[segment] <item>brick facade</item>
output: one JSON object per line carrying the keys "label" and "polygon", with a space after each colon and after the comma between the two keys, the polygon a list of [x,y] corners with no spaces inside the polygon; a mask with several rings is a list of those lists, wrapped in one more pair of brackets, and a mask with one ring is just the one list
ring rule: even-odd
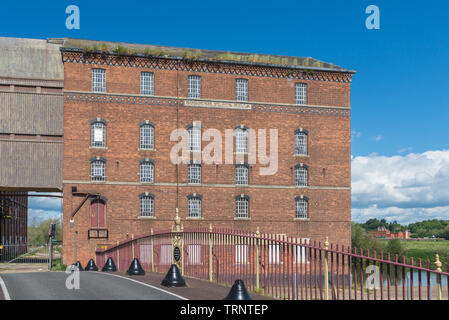
{"label": "brick facade", "polygon": [[[328,235],[330,242],[350,245],[351,206],[350,175],[350,81],[351,73],[315,71],[313,76],[302,78],[291,76],[275,77],[264,75],[242,75],[239,70],[246,67],[235,63],[230,72],[191,71],[189,63],[179,59],[177,68],[152,68],[114,63],[110,60],[94,64],[84,59],[81,52],[63,52],[64,70],[64,86],[63,221],[64,264],[72,263],[74,259],[74,231],[78,231],[77,242],[77,258],[83,265],[93,256],[96,247],[115,243],[128,237],[172,226],[176,206],[184,226],[208,226],[211,222],[214,226],[254,230],[258,227],[264,233],[278,233],[322,241]],[[170,142],[170,133],[177,128],[185,128],[194,121],[201,121],[202,132],[213,127],[223,134],[223,151],[225,129],[232,129],[242,124],[251,129],[267,129],[278,129],[279,145],[277,174],[262,176],[258,170],[265,165],[250,164],[248,186],[235,185],[235,164],[203,164],[201,185],[187,185],[187,164],[176,166],[170,162],[170,150],[177,142]],[[69,225],[70,216],[82,199],[71,195],[71,186],[76,186],[79,192],[99,193],[107,199],[105,225],[108,231],[108,239],[88,239],[88,230],[91,224],[89,200],[76,214],[73,229]],[[149,120],[154,123],[154,151],[139,151],[139,122]],[[187,79],[189,75],[199,75],[201,79],[201,107],[187,106]],[[106,121],[106,148],[92,148],[90,120],[100,118]],[[235,80],[241,78],[248,80],[248,109],[220,107],[235,103]],[[91,157],[101,156],[106,159],[105,182],[90,182]],[[308,155],[294,156],[294,130],[302,127],[308,131]],[[154,184],[139,183],[139,161],[144,158],[154,159]],[[187,218],[187,196],[193,193],[202,194],[202,215],[200,219]],[[154,194],[154,218],[140,217],[139,196],[143,191]],[[140,75],[142,71],[154,72],[154,97],[140,97]],[[92,68],[106,69],[106,93],[92,93]],[[249,195],[249,219],[235,219],[235,195]],[[295,220],[295,197],[303,195],[309,198],[308,220]],[[309,166],[307,188],[295,187],[294,166],[302,162]],[[307,106],[295,106],[295,83],[307,83]],[[158,62],[163,64],[166,59],[158,57]],[[210,143],[203,140],[202,149]],[[274,73],[280,68],[269,67]],[[258,66],[251,66],[257,71]]]}

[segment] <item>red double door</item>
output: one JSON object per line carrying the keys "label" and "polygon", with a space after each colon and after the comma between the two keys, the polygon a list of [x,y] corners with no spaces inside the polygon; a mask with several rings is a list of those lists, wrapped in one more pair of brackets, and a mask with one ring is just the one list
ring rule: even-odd
{"label": "red double door", "polygon": [[99,199],[96,199],[91,202],[90,208],[91,212],[91,227],[94,228],[105,228],[105,215],[106,205],[104,201]]}

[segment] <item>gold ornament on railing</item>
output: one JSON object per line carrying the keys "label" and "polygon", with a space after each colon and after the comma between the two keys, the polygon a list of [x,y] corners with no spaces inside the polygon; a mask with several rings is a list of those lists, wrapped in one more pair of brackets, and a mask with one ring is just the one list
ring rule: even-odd
{"label": "gold ornament on railing", "polygon": [[324,243],[324,249],[328,250],[329,248],[329,243],[327,235]]}
{"label": "gold ornament on railing", "polygon": [[442,264],[440,260],[439,261],[439,256],[440,255],[436,254],[436,259],[435,264],[437,268],[436,270],[439,272],[442,272],[441,265],[442,267]]}
{"label": "gold ornament on railing", "polygon": [[179,216],[178,208],[176,208],[176,215],[174,219],[174,223],[173,230],[174,232],[178,232],[182,231],[180,229],[180,222],[181,220]]}

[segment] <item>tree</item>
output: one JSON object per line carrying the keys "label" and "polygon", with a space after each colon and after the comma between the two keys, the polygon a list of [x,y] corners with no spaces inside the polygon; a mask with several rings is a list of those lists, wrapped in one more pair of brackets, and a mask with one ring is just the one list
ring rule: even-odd
{"label": "tree", "polygon": [[62,239],[62,227],[61,220],[56,218],[39,221],[35,218],[34,218],[28,227],[28,243],[37,244],[43,244],[48,242],[48,235],[49,227],[51,223],[56,223],[56,235],[55,239],[61,241]]}
{"label": "tree", "polygon": [[392,239],[390,240],[389,240],[386,247],[386,251],[391,253],[391,257],[394,257],[395,253],[396,254],[400,257],[404,255],[405,255],[405,249],[400,240],[398,239]]}
{"label": "tree", "polygon": [[372,252],[375,250],[378,253],[383,250],[384,250],[385,246],[382,242],[375,238],[371,237],[361,225],[356,223],[352,223],[352,237],[351,242],[352,248],[356,247],[357,249],[361,248],[365,250],[368,249]]}

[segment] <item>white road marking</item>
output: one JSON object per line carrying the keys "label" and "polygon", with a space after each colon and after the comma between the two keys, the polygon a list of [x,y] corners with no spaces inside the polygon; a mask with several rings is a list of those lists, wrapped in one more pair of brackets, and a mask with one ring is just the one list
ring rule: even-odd
{"label": "white road marking", "polygon": [[0,286],[2,290],[4,297],[5,300],[11,300],[9,293],[4,282],[2,278],[0,276]]}
{"label": "white road marking", "polygon": [[[121,278],[138,283],[152,288],[163,292],[184,300],[190,300],[186,298],[168,291],[142,282],[132,279],[118,275],[105,272],[98,272],[98,271],[95,273],[110,275],[108,276],[113,276]],[[92,271],[86,271],[88,272],[92,272]]]}

